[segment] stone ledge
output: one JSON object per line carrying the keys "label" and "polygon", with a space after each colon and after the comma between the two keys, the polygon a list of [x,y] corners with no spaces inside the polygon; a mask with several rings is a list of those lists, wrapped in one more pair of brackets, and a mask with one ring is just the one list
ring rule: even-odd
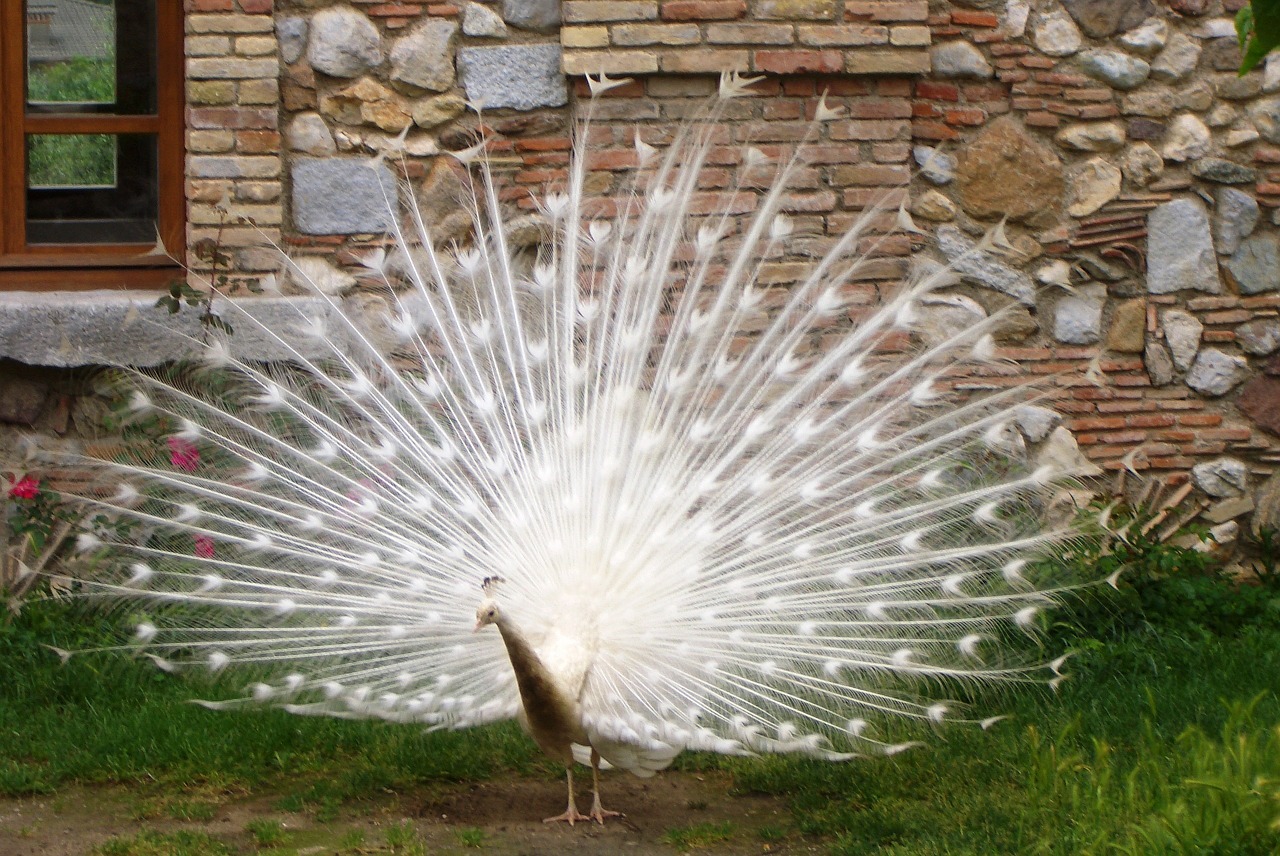
{"label": "stone ledge", "polygon": [[[195,308],[185,306],[177,315],[155,306],[160,291],[109,291],[73,292],[0,292],[0,359],[8,358],[28,365],[67,367],[91,365],[123,365],[147,367],[198,355],[202,331]],[[290,357],[289,349],[266,331],[288,338],[291,345],[310,358],[329,351],[291,333],[305,317],[334,317],[337,310],[321,297],[258,297],[238,300],[220,299],[214,308],[235,330],[228,343],[235,356],[250,360],[282,360]]]}

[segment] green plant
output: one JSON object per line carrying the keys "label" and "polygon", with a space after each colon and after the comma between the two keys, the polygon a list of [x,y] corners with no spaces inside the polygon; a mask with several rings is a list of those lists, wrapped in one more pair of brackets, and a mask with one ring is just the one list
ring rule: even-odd
{"label": "green plant", "polygon": [[147,830],[133,836],[112,838],[94,851],[99,856],[232,856],[234,851],[227,845],[204,833],[184,831],[169,833]]}
{"label": "green plant", "polygon": [[411,821],[406,820],[387,827],[384,833],[385,840],[392,853],[407,856],[419,856],[426,853],[425,847]]}
{"label": "green plant", "polygon": [[733,837],[735,830],[733,822],[725,821],[723,822],[707,822],[672,828],[666,831],[663,836],[663,841],[682,850],[687,850],[714,845],[727,841]]}
{"label": "green plant", "polygon": [[1238,11],[1235,20],[1235,26],[1239,42],[1243,55],[1239,72],[1242,76],[1255,67],[1272,50],[1280,44],[1280,0],[1252,0],[1249,4]]}
{"label": "green plant", "polygon": [[234,260],[224,247],[225,230],[229,225],[251,223],[247,218],[230,215],[230,196],[226,196],[215,206],[219,213],[216,235],[198,240],[191,247],[193,255],[207,266],[208,289],[196,289],[184,279],[171,281],[167,294],[157,299],[156,306],[166,308],[170,314],[177,314],[184,304],[199,309],[198,319],[206,334],[216,330],[232,336],[234,328],[221,316],[214,311],[214,300],[219,295],[237,294],[242,288],[252,293],[260,293],[264,290],[258,278],[233,278]]}
{"label": "green plant", "polygon": [[283,825],[280,821],[266,818],[257,818],[248,822],[245,830],[250,833],[258,847],[267,847],[282,844],[286,836]]}
{"label": "green plant", "polygon": [[486,840],[486,835],[483,829],[473,827],[456,830],[455,835],[462,846],[469,848],[483,848]]}
{"label": "green plant", "polygon": [[[1153,532],[1144,532],[1146,518],[1138,512],[1121,508],[1112,510],[1110,525],[1123,534],[1117,537],[1098,538],[1075,545],[1071,551],[1042,564],[1041,572],[1056,574],[1068,585],[1112,578],[1114,586],[1083,585],[1054,612],[1052,630],[1061,640],[1073,645],[1105,644],[1133,633],[1154,632],[1232,637],[1251,625],[1280,626],[1280,596],[1271,587],[1240,585],[1211,554],[1182,544],[1159,540]],[[1203,534],[1189,528],[1188,534]]]}

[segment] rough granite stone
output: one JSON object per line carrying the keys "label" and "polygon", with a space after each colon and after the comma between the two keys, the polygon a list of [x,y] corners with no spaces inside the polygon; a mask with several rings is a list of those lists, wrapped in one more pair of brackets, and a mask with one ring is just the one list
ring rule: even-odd
{"label": "rough granite stone", "polygon": [[384,165],[362,158],[298,158],[292,168],[292,208],[295,226],[302,233],[319,235],[381,233],[392,227],[392,215],[388,200],[393,206],[397,198],[397,185],[392,172]]}
{"label": "rough granite stone", "polygon": [[1181,198],[1160,205],[1149,214],[1148,221],[1147,287],[1151,294],[1165,294],[1187,289],[1219,293],[1222,289],[1205,205],[1199,199]]}
{"label": "rough granite stone", "polygon": [[331,132],[321,116],[314,112],[298,113],[290,122],[285,131],[285,140],[290,150],[318,156],[336,153],[337,149]]}
{"label": "rough granite stone", "polygon": [[1203,157],[1191,164],[1190,170],[1192,174],[1204,180],[1221,184],[1236,184],[1251,183],[1257,180],[1258,173],[1256,169],[1225,159],[1219,158]]}
{"label": "rough granite stone", "polygon": [[918,145],[913,148],[913,157],[920,170],[920,174],[927,180],[936,185],[946,185],[955,179],[956,160],[954,156],[935,147]]}
{"label": "rough granite stone", "polygon": [[1249,114],[1255,128],[1266,141],[1274,143],[1280,143],[1280,96],[1259,100],[1249,107]]}
{"label": "rough granite stone", "polygon": [[558,29],[561,23],[561,10],[559,0],[502,0],[502,17],[510,25],[519,29],[545,33],[549,33]]}
{"label": "rough granite stone", "polygon": [[355,77],[383,63],[381,40],[377,27],[364,15],[346,6],[335,6],[318,11],[311,20],[307,51],[308,62],[315,70],[327,75],[346,78]]}
{"label": "rough granite stone", "polygon": [[[85,292],[0,292],[0,359],[14,359],[30,365],[65,367],[90,365],[151,366],[199,355],[204,332],[196,312],[186,309],[172,316],[166,308],[156,306],[156,293],[148,291],[93,291]],[[335,318],[338,311],[319,297],[256,297],[220,300],[214,309],[234,328],[234,334],[225,340],[232,353],[242,359],[285,362],[294,356],[276,337],[281,336],[307,358],[328,355],[329,348],[304,335],[291,336],[307,317]],[[344,325],[333,323],[329,329],[341,330]]]}
{"label": "rough granite stone", "polygon": [[488,109],[511,108],[519,110],[563,106],[569,101],[566,81],[560,70],[561,48],[557,43],[484,47],[463,47],[458,52],[458,70],[469,101],[480,103]]}
{"label": "rough granite stone", "polygon": [[956,218],[957,208],[951,200],[935,189],[929,189],[914,198],[910,208],[912,214],[933,222],[948,222]]}
{"label": "rough granite stone", "polygon": [[459,95],[452,92],[420,99],[412,104],[410,110],[413,120],[420,128],[432,128],[454,119],[465,111],[465,100]]}
{"label": "rough granite stone", "polygon": [[1208,396],[1215,397],[1225,395],[1246,378],[1248,371],[1247,362],[1243,357],[1227,354],[1215,348],[1205,348],[1200,351],[1185,378],[1187,385],[1196,391]]}
{"label": "rough granite stone", "polygon": [[1106,339],[1106,346],[1108,350],[1121,353],[1142,353],[1145,345],[1146,300],[1136,298],[1123,301],[1115,306],[1112,313]]}
{"label": "rough granite stone", "polygon": [[1197,159],[1207,155],[1211,148],[1212,138],[1210,129],[1196,116],[1190,113],[1183,113],[1176,117],[1170,124],[1161,153],[1165,160],[1179,162]]}
{"label": "rough granite stone", "polygon": [[1078,57],[1082,70],[1089,76],[1104,82],[1114,88],[1127,91],[1138,86],[1146,80],[1150,73],[1150,65],[1145,61],[1116,50],[1096,49],[1084,52]]}
{"label": "rough granite stone", "polygon": [[1174,368],[1172,360],[1166,347],[1157,341],[1148,340],[1143,351],[1143,359],[1151,384],[1156,387],[1168,386],[1174,380]]}
{"label": "rough granite stone", "polygon": [[1229,255],[1235,253],[1244,238],[1252,234],[1259,220],[1260,209],[1256,199],[1248,193],[1234,188],[1224,187],[1217,190],[1213,222],[1213,232],[1218,253]]}
{"label": "rough granite stone", "polygon": [[1118,40],[1124,47],[1144,57],[1150,57],[1159,52],[1166,44],[1169,32],[1168,24],[1162,19],[1157,17],[1151,17],[1141,25],[1120,35]]}
{"label": "rough granite stone", "polygon": [[1062,0],[1062,5],[1086,34],[1093,38],[1105,39],[1121,31],[1137,27],[1157,12],[1156,8],[1150,0],[1123,0],[1119,3],[1114,0]]}
{"label": "rough granite stone", "polygon": [[453,55],[453,43],[458,31],[458,24],[451,20],[439,19],[429,19],[395,42],[390,53],[391,69],[390,78],[393,84],[399,84],[412,90],[425,90],[435,92],[445,92],[453,86],[455,78]]}
{"label": "rough granite stone", "polygon": [[1194,71],[1199,61],[1202,49],[1199,41],[1179,31],[1173,34],[1165,47],[1156,57],[1151,64],[1151,77],[1156,80],[1167,82],[1183,80]]}
{"label": "rough granite stone", "polygon": [[1017,408],[1014,413],[1014,420],[1027,442],[1038,443],[1046,439],[1049,435],[1062,421],[1062,417],[1058,412],[1046,407],[1035,405],[1024,405]]}
{"label": "rough granite stone", "polygon": [[1121,111],[1123,115],[1162,118],[1172,115],[1176,107],[1177,99],[1172,89],[1162,85],[1153,85],[1125,94],[1121,101]]}
{"label": "rough granite stone", "polygon": [[1077,151],[1094,152],[1114,150],[1124,145],[1126,137],[1124,128],[1118,122],[1089,122],[1068,124],[1055,134],[1055,140],[1058,144]]}
{"label": "rough granite stone", "polygon": [[1068,201],[1067,213],[1074,217],[1084,217],[1094,213],[1107,203],[1119,196],[1122,184],[1122,174],[1120,169],[1102,157],[1094,157],[1084,163],[1072,167],[1068,172]]}
{"label": "rough granite stone", "polygon": [[1036,466],[1052,466],[1057,472],[1083,478],[1100,475],[1103,471],[1082,453],[1074,436],[1065,426],[1060,425],[1053,429],[1036,456]]}
{"label": "rough granite stone", "polygon": [[1137,186],[1144,187],[1161,176],[1164,170],[1164,161],[1152,146],[1145,142],[1139,142],[1129,147],[1121,163],[1122,170],[1126,179]]}
{"label": "rough granite stone", "polygon": [[1037,49],[1048,56],[1059,57],[1069,56],[1079,51],[1083,43],[1082,36],[1078,27],[1069,15],[1060,10],[1053,10],[1040,17],[1033,30],[1034,42]]}
{"label": "rough granite stone", "polygon": [[1180,309],[1170,309],[1165,312],[1162,318],[1162,323],[1165,339],[1170,349],[1174,364],[1180,370],[1185,371],[1190,367],[1199,349],[1204,325],[1192,314]]}
{"label": "rough granite stone", "polygon": [[279,44],[281,58],[285,64],[291,64],[300,59],[306,47],[308,28],[307,19],[296,16],[290,16],[276,19],[276,33]]}
{"label": "rough granite stone", "polygon": [[41,414],[50,395],[51,390],[48,384],[34,379],[14,376],[16,377],[0,377],[0,424],[33,426]]}
{"label": "rough granite stone", "polygon": [[1248,488],[1249,473],[1247,465],[1239,460],[1227,457],[1221,457],[1210,461],[1199,463],[1192,467],[1191,474],[1193,482],[1208,495],[1218,498],[1241,496]]}
{"label": "rough granite stone", "polygon": [[1241,294],[1251,295],[1280,289],[1280,236],[1270,232],[1251,236],[1243,240],[1238,248],[1225,263]]}
{"label": "rough granite stone", "polygon": [[920,319],[916,325],[915,331],[928,347],[940,345],[961,335],[987,319],[988,314],[981,304],[969,297],[959,294],[945,294],[921,306]]}
{"label": "rough granite stone", "polygon": [[1068,344],[1091,344],[1100,340],[1102,329],[1102,318],[1106,297],[1105,289],[1101,286],[1081,286],[1075,293],[1066,294],[1060,298],[1055,309],[1053,334],[1056,340]]}
{"label": "rough granite stone", "polygon": [[1021,271],[1003,263],[988,253],[977,249],[976,243],[954,226],[945,225],[938,228],[936,234],[938,248],[953,266],[954,270],[967,280],[1010,296],[1027,306],[1034,306],[1036,289],[1030,277]]}
{"label": "rough granite stone", "polygon": [[934,44],[929,50],[932,66],[932,74],[940,77],[953,78],[990,79],[994,74],[994,70],[981,51],[968,41],[958,40]]}
{"label": "rough granite stone", "polygon": [[981,218],[1007,216],[1013,219],[1021,219],[1056,208],[1062,198],[1064,179],[1061,161],[1052,149],[1032,137],[1016,122],[1006,118],[992,123],[974,138],[959,153],[956,182],[962,206],[969,215]]}
{"label": "rough granite stone", "polygon": [[464,35],[475,37],[498,38],[507,36],[508,30],[501,16],[479,3],[469,3],[464,9],[462,17],[462,31]]}
{"label": "rough granite stone", "polygon": [[1270,318],[1260,318],[1242,324],[1235,328],[1235,337],[1242,350],[1253,356],[1266,356],[1275,352],[1280,346],[1280,321]]}

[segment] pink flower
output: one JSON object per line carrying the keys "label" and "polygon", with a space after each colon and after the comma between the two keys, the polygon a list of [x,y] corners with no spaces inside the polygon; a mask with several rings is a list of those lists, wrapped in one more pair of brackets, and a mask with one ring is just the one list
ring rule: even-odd
{"label": "pink flower", "polygon": [[25,475],[18,479],[13,476],[9,476],[9,480],[11,485],[8,491],[8,497],[18,499],[34,499],[39,492],[39,480],[31,475]]}
{"label": "pink flower", "polygon": [[200,454],[194,443],[181,437],[172,436],[167,439],[167,444],[170,451],[171,464],[176,468],[185,472],[193,472],[197,469],[200,459]]}
{"label": "pink flower", "polygon": [[214,557],[215,553],[215,548],[213,539],[207,535],[197,533],[194,537],[194,555],[199,558],[209,559]]}

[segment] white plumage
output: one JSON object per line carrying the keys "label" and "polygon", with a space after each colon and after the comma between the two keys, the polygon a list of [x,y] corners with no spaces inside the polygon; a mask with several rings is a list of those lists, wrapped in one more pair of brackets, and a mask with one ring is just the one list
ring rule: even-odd
{"label": "white plumage", "polygon": [[[1024,561],[1065,534],[1042,525],[1046,492],[1063,473],[1035,472],[1010,449],[1011,412],[1028,394],[1012,389],[946,403],[948,383],[965,364],[990,360],[995,318],[926,349],[902,346],[924,300],[951,281],[938,269],[891,291],[874,311],[845,302],[875,211],[836,242],[800,285],[769,292],[756,274],[794,232],[781,210],[793,164],[781,164],[750,219],[695,215],[690,206],[712,136],[691,123],[664,153],[638,142],[638,188],[609,221],[588,215],[584,142],[579,141],[567,186],[541,201],[551,237],[532,261],[508,246],[496,192],[476,151],[462,153],[479,175],[473,243],[441,250],[411,208],[388,249],[369,253],[366,273],[388,285],[382,314],[316,291],[289,329],[259,329],[294,358],[272,368],[237,360],[235,336],[210,344],[209,383],[175,384],[137,374],[129,404],[135,421],[168,432],[129,461],[99,464],[114,487],[85,500],[106,511],[79,545],[116,566],[92,584],[148,610],[135,642],[164,669],[190,663],[217,670],[264,663],[276,677],[248,686],[242,703],[279,705],[295,713],[377,718],[454,729],[517,717],[553,698],[567,700],[563,734],[538,741],[554,754],[596,752],[614,765],[648,776],[686,748],[730,753],[795,752],[835,759],[906,749],[877,731],[877,722],[907,716],[932,724],[967,718],[946,690],[960,683],[1034,679],[1048,668],[1000,663],[997,640],[1012,628],[1030,628],[1049,595],[1022,579]],[[502,633],[472,631],[482,578],[503,577],[499,594]],[[527,687],[522,667],[549,679],[541,691]],[[728,77],[721,97],[739,94],[743,81]],[[536,655],[521,665],[512,638]]]}

